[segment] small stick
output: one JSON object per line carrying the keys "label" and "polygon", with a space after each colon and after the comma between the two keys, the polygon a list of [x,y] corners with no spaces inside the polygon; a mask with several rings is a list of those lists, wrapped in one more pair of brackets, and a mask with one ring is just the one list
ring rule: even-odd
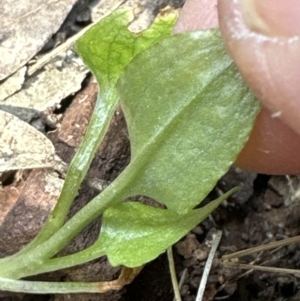
{"label": "small stick", "polygon": [[172,249],[172,246],[167,249],[167,254],[168,258],[169,266],[171,277],[172,284],[174,292],[174,299],[177,301],[181,301],[181,298],[180,291],[176,275],[174,260]]}
{"label": "small stick", "polygon": [[266,272],[272,272],[291,275],[300,276],[300,270],[294,269],[280,268],[274,267],[270,267],[257,265],[245,264],[241,264],[237,262],[232,262],[228,261],[224,263],[225,268],[226,267],[235,268],[245,269],[250,270],[248,269],[254,270],[258,270]]}
{"label": "small stick", "polygon": [[272,249],[279,247],[284,247],[282,246],[290,245],[296,243],[300,243],[300,236],[294,236],[296,237],[289,238],[274,242],[264,245],[256,247],[251,248],[233,253],[225,255],[222,258],[223,262],[230,261],[228,260],[236,259],[243,256],[252,254],[258,252],[264,251]]}
{"label": "small stick", "polygon": [[213,260],[214,257],[219,244],[222,236],[222,231],[217,231],[217,232],[213,241],[211,249],[205,265],[202,277],[198,291],[196,299],[196,301],[202,301],[206,285],[211,268]]}
{"label": "small stick", "polygon": [[[179,287],[179,292],[181,291],[182,285],[183,285],[186,278],[187,273],[187,269],[186,267],[183,271],[182,275],[180,279],[178,287]],[[176,297],[174,297],[173,301],[176,301]]]}

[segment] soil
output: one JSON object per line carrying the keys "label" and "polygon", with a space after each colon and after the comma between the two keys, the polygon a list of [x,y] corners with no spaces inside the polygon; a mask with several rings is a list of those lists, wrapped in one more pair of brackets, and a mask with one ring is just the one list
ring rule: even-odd
{"label": "soil", "polygon": [[[180,279],[186,269],[186,275],[181,289],[182,301],[196,301],[196,295],[214,234],[218,229],[222,230],[223,236],[214,259],[203,300],[208,301],[226,300],[230,301],[281,300],[298,300],[300,296],[300,280],[294,274],[278,274],[267,272],[226,268],[222,262],[222,256],[236,251],[266,244],[270,242],[299,235],[300,215],[300,202],[297,202],[297,192],[300,180],[296,177],[277,177],[252,173],[233,168],[225,175],[203,203],[204,204],[215,198],[222,192],[239,185],[242,189],[221,206],[208,218],[177,243],[173,248],[178,279]],[[172,301],[174,297],[167,258],[164,254],[151,263],[147,264],[133,282],[119,291],[96,295],[50,295],[44,296],[0,293],[0,301],[32,300],[55,301],[69,300],[152,301]],[[104,186],[115,178],[129,162],[130,149],[125,120],[119,108],[113,119],[108,133],[95,158],[70,214],[70,217],[98,193],[98,188],[91,188],[90,181],[100,179],[100,184]],[[63,109],[59,112],[63,117],[57,129],[47,132],[56,148],[57,153],[65,162],[69,163],[82,136],[95,102],[98,89],[89,76],[79,93],[66,101]],[[104,257],[86,265],[39,277],[41,279],[60,281],[98,281],[115,279],[121,269],[111,267]],[[300,268],[300,245],[295,244],[243,257],[240,262],[284,268],[296,269]],[[91,245],[98,235],[101,221],[99,218],[73,240],[61,254],[72,253]],[[79,128],[73,126],[78,122],[83,126]],[[184,2],[175,1],[176,6]],[[157,1],[159,7],[164,1]],[[82,98],[86,99],[82,105]],[[68,139],[71,135],[73,140]]]}

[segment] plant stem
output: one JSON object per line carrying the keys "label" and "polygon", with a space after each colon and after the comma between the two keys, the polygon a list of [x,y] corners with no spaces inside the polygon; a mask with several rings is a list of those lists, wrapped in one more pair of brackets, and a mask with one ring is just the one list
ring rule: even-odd
{"label": "plant stem", "polygon": [[177,279],[176,274],[174,259],[172,250],[172,246],[170,246],[167,250],[167,254],[169,263],[169,267],[171,276],[171,279],[173,287],[174,295],[174,299],[177,301],[181,301],[182,299],[181,300],[180,290]]}
{"label": "plant stem", "polygon": [[[182,276],[181,277],[178,285],[179,291],[180,292],[183,285],[186,279],[187,272],[187,268],[185,268],[182,273]],[[174,297],[173,301],[176,301],[176,298]]]}
{"label": "plant stem", "polygon": [[[7,278],[16,279],[36,274],[42,264],[52,257],[92,221],[101,214],[109,207],[121,201],[128,196],[128,187],[136,175],[132,170],[129,165],[120,175],[117,179],[100,194],[84,207],[58,231],[53,236],[43,243],[35,247],[35,248],[19,257],[13,258],[9,264],[0,261],[0,276]],[[77,263],[72,262],[75,266]]]}
{"label": "plant stem", "polygon": [[128,284],[132,282],[139,273],[143,267],[133,268],[134,269],[123,267],[121,272],[119,276],[116,280],[95,282],[86,283],[82,282],[53,282],[31,281],[14,280],[0,277],[0,290],[16,292],[28,293],[35,294],[45,294],[82,293],[105,293],[114,290],[119,290]]}
{"label": "plant stem", "polygon": [[54,258],[46,261],[41,265],[39,266],[34,268],[32,272],[36,274],[40,274],[49,272],[63,269],[74,266],[74,262],[77,265],[82,264],[101,257],[105,255],[105,250],[100,249],[98,245],[95,244],[83,250],[73,254],[61,257]]}
{"label": "plant stem", "polygon": [[77,282],[50,282],[34,281],[30,281],[14,280],[0,277],[0,289],[6,291],[27,293],[34,294],[49,294],[84,293],[103,293],[111,290],[110,286],[106,289],[102,287],[102,283],[95,282],[91,283]]}
{"label": "plant stem", "polygon": [[10,260],[14,257],[18,257],[29,252],[51,237],[54,234],[62,227],[64,223],[70,208],[76,196],[81,183],[85,177],[89,167],[100,144],[101,143],[109,125],[109,123],[117,105],[118,97],[117,93],[113,87],[107,91],[103,91],[99,94],[96,106],[87,130],[84,138],[70,165],[61,194],[53,211],[41,231],[34,240],[30,243],[17,254],[7,259]]}

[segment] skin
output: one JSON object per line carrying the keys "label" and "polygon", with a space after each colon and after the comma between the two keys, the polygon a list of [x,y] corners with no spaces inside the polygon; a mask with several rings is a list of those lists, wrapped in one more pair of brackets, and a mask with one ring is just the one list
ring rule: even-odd
{"label": "skin", "polygon": [[218,0],[188,0],[182,10],[174,32],[180,32],[220,27],[224,41],[228,50],[238,67],[244,79],[264,105],[258,117],[249,140],[236,161],[236,165],[242,168],[261,173],[272,174],[300,174],[300,168],[300,42],[300,0],[294,0],[284,1],[280,0]]}

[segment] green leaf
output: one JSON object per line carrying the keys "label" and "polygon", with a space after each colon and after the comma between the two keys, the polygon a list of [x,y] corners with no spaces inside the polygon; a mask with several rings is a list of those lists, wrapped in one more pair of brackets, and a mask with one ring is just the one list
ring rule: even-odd
{"label": "green leaf", "polygon": [[166,37],[170,35],[178,15],[174,11],[158,16],[150,28],[140,33],[132,33],[127,28],[128,25],[134,18],[132,10],[128,9],[119,9],[88,30],[82,38],[77,41],[76,49],[82,57],[85,63],[93,72],[101,86],[108,84],[113,87],[120,76],[121,76],[125,68],[136,55]]}
{"label": "green leaf", "polygon": [[105,250],[111,264],[115,266],[120,265],[124,265],[130,267],[136,267],[152,260],[165,251],[168,247],[172,245],[208,216],[218,205],[237,189],[233,189],[214,201],[202,208],[193,210],[186,214],[179,214],[171,210],[154,208],[137,202],[125,202],[109,208],[104,214],[100,237],[97,244]]}
{"label": "green leaf", "polygon": [[127,68],[119,83],[122,107],[124,111],[130,135],[132,159],[128,169],[136,174],[128,190],[128,195],[146,195],[166,205],[170,209],[180,213],[188,212],[208,194],[234,161],[248,137],[260,107],[259,103],[244,83],[235,66],[225,50],[218,29],[172,36],[148,49],[135,58]]}
{"label": "green leaf", "polygon": [[[57,240],[38,252],[38,258],[31,258],[32,262],[27,262],[23,261],[21,255],[30,255],[35,248],[51,238],[63,225],[72,203],[77,194],[80,185],[84,178],[91,163],[95,153],[103,139],[119,99],[116,83],[118,79],[122,74],[127,64],[139,53],[168,36],[171,32],[177,17],[177,13],[173,12],[165,13],[157,17],[150,28],[138,34],[130,32],[127,27],[130,22],[133,18],[132,12],[128,9],[121,9],[116,11],[104,19],[88,30],[82,38],[78,40],[76,47],[77,51],[82,57],[84,61],[94,74],[101,87],[101,92],[98,97],[96,105],[84,138],[69,167],[64,186],[56,206],[50,217],[39,234],[35,238],[35,239],[18,253],[13,257],[20,257],[21,259],[12,265],[7,265],[7,262],[11,262],[11,258],[7,258],[0,262],[1,275],[9,274],[12,269],[17,277],[26,271],[26,265],[33,267],[34,264],[39,265],[41,260],[50,258],[62,248],[70,238],[74,237],[81,229],[77,231],[75,227],[71,227],[68,239]],[[80,220],[81,228],[90,220],[87,216],[83,216]]]}

